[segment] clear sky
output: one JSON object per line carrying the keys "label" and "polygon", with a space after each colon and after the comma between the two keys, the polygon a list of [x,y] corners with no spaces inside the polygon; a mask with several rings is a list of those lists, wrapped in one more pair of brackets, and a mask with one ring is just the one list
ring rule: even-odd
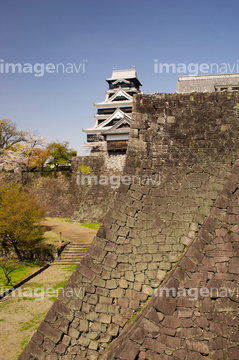
{"label": "clear sky", "polygon": [[[192,74],[195,67],[189,64],[218,64],[220,72],[224,72],[220,64],[229,64],[228,72],[239,72],[239,20],[239,0],[233,0],[120,0],[0,0],[0,118],[7,118],[17,123],[18,130],[37,130],[39,134],[49,136],[50,140],[69,141],[71,147],[77,150],[79,155],[86,155],[81,146],[86,140],[86,135],[81,129],[94,126],[96,109],[92,103],[104,101],[107,88],[106,78],[111,76],[113,68],[120,70],[136,67],[138,77],[142,84],[144,93],[167,92],[175,92],[178,73],[155,71],[154,63],[185,64],[187,70],[186,74]],[[13,74],[10,66],[8,74],[6,68],[9,63],[20,64]],[[64,64],[58,66],[58,74],[56,64]]]}

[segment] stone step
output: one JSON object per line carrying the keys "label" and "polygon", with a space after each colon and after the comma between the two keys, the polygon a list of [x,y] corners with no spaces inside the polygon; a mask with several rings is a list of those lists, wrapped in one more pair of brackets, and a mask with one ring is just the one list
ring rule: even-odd
{"label": "stone step", "polygon": [[69,243],[62,252],[60,256],[51,264],[54,265],[69,265],[78,264],[82,261],[81,260],[85,255],[87,251],[90,246],[90,244],[85,244]]}
{"label": "stone step", "polygon": [[85,251],[80,250],[82,251],[77,251],[71,252],[73,251],[68,251],[64,252],[64,254],[62,252],[61,257],[62,255],[66,254],[74,256],[76,254],[85,254],[86,253],[86,249]]}

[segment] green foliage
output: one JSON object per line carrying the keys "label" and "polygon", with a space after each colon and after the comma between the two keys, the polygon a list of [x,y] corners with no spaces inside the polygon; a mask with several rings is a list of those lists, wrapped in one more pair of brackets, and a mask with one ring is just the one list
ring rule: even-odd
{"label": "green foliage", "polygon": [[[43,263],[41,263],[33,261],[25,261],[21,263],[19,267],[14,269],[11,274],[11,282],[10,284],[14,285],[16,284],[25,278],[31,273],[33,269],[37,269],[39,267],[43,266]],[[4,269],[0,268],[0,281],[3,281],[4,279],[4,275],[3,270]],[[12,258],[13,266],[15,262],[15,266],[16,264],[16,260]]]}
{"label": "green foliage", "polygon": [[61,142],[55,142],[48,144],[47,149],[48,152],[49,150],[49,155],[50,157],[48,161],[49,165],[53,165],[57,168],[59,164],[69,164],[72,157],[77,155],[76,151],[72,149],[69,148],[69,142],[64,141],[66,142],[59,143]]}
{"label": "green foliage", "polygon": [[20,131],[17,130],[16,125],[15,123],[8,119],[1,119],[0,122],[0,149],[9,149],[14,145],[19,143],[25,140],[26,132]]}
{"label": "green foliage", "polygon": [[90,168],[90,166],[85,166],[84,162],[83,164],[78,167],[79,172],[83,174],[87,174],[91,175]]}
{"label": "green foliage", "polygon": [[0,242],[3,248],[8,249],[13,247],[20,262],[23,258],[22,253],[24,250],[33,248],[40,244],[45,229],[40,225],[40,221],[45,218],[45,211],[33,196],[25,191],[20,189],[20,187],[14,184],[10,186],[2,185],[0,187]]}
{"label": "green foliage", "polygon": [[16,259],[11,259],[8,253],[5,256],[0,259],[0,269],[2,273],[2,274],[5,278],[5,286],[12,285],[12,278],[13,272],[21,266],[21,263]]}

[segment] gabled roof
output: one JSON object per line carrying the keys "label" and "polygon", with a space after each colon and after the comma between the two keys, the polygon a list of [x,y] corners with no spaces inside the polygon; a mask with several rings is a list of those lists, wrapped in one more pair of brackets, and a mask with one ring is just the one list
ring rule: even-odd
{"label": "gabled roof", "polygon": [[106,101],[107,103],[112,102],[115,98],[119,96],[123,96],[127,99],[131,101],[133,101],[133,97],[126,92],[122,89],[118,89],[116,93]]}
{"label": "gabled roof", "polygon": [[[107,134],[124,133],[129,133],[131,121],[127,118],[125,117],[121,119],[114,125],[109,129],[102,132],[102,134]],[[120,126],[124,124],[125,124],[129,125],[126,127],[122,127]]]}
{"label": "gabled roof", "polygon": [[[95,103],[94,104],[95,107],[101,107],[107,105],[112,102],[118,96],[124,96],[132,105],[133,99],[133,97],[127,93],[127,92],[122,89],[118,89],[109,99],[107,94],[106,96],[106,100],[101,102]],[[125,100],[120,100],[117,102],[121,102]],[[115,103],[114,106],[115,108]]]}
{"label": "gabled roof", "polygon": [[108,126],[106,125],[112,121],[110,120],[116,119],[114,118],[121,120],[119,119],[125,118],[129,120],[130,122],[131,120],[131,118],[120,109],[118,107],[113,114],[103,122],[100,125],[96,126],[96,129],[103,128],[106,126]]}

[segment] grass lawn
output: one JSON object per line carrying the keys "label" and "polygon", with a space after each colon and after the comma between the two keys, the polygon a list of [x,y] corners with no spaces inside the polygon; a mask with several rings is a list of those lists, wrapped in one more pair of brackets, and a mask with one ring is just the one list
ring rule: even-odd
{"label": "grass lawn", "polygon": [[[43,244],[45,244],[54,248],[61,246],[63,244],[60,242],[59,235],[51,231],[46,231],[43,236]],[[67,238],[61,237],[62,241],[64,241],[68,242]]]}
{"label": "grass lawn", "polygon": [[86,227],[97,231],[100,227],[101,224],[99,223],[83,223],[71,222],[69,218],[54,218],[54,220],[57,220],[65,222],[72,224],[76,224],[77,225]]}
{"label": "grass lawn", "polygon": [[13,271],[10,275],[12,285],[5,286],[6,281],[2,268],[0,268],[0,286],[10,288],[11,286],[16,284],[37,270],[45,264],[41,262],[31,261],[24,261],[21,266],[21,267]]}
{"label": "grass lawn", "polygon": [[[11,285],[5,286],[6,280],[2,269],[0,266],[0,287],[10,288],[11,286],[16,284],[27,277],[28,276],[36,271],[41,267],[45,265],[45,263],[43,262],[31,261],[24,261],[20,267],[12,272],[10,275],[11,279]],[[59,235],[56,234],[50,231],[46,231],[44,235],[43,234],[43,239],[42,244],[45,245],[49,246],[50,248],[54,248],[58,247],[62,245],[59,240]],[[63,236],[61,240],[67,241]],[[2,293],[1,289],[0,293]]]}

